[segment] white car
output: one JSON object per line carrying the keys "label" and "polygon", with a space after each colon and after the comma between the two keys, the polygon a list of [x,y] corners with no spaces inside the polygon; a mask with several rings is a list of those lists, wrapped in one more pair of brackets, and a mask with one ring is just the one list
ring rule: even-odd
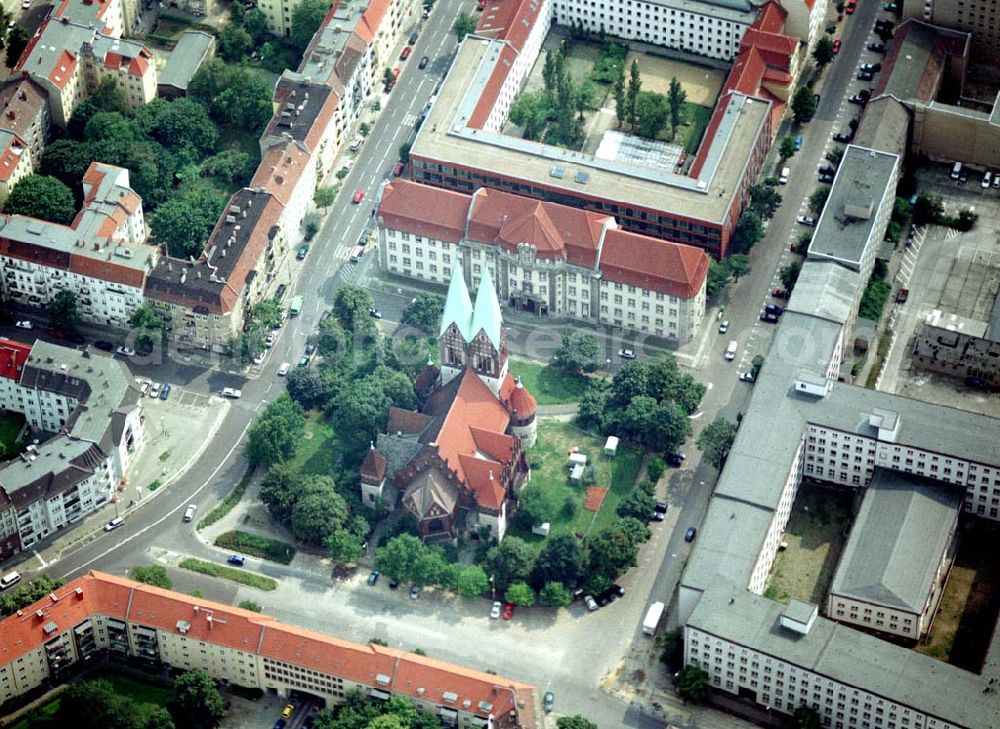
{"label": "white car", "polygon": [[286,376],[290,369],[290,364],[284,361],[279,367],[277,371],[278,376]]}
{"label": "white car", "polygon": [[799,215],[797,218],[797,222],[802,225],[809,226],[814,226],[816,222],[814,218],[810,216],[803,215]]}
{"label": "white car", "polygon": [[270,349],[274,344],[276,340],[277,336],[277,332],[271,331],[268,335],[265,340],[265,346]]}
{"label": "white car", "polygon": [[105,532],[109,532],[114,530],[124,525],[124,519],[119,516],[113,519],[105,525],[104,530]]}
{"label": "white car", "polygon": [[490,619],[499,619],[501,614],[502,603],[498,601],[493,602],[490,614]]}
{"label": "white car", "polygon": [[233,399],[239,399],[241,396],[241,390],[234,388],[226,387],[222,389],[221,393],[223,397]]}
{"label": "white car", "polygon": [[128,347],[123,346],[119,346],[116,351],[120,355],[130,357],[135,355],[135,350]]}
{"label": "white car", "polygon": [[256,356],[253,360],[253,364],[258,365],[262,364],[266,356],[267,349]]}
{"label": "white car", "polygon": [[150,388],[150,382],[143,380],[138,380],[137,378],[136,383],[138,388],[141,396],[146,396]]}
{"label": "white car", "polygon": [[183,518],[183,522],[191,522],[193,519],[197,508],[197,504],[189,504],[186,508]]}
{"label": "white car", "polygon": [[156,399],[159,395],[162,386],[161,383],[155,382],[149,387],[148,396],[151,398]]}
{"label": "white car", "polygon": [[23,9],[27,9],[31,7],[31,0],[22,0],[21,4],[21,8]]}
{"label": "white car", "polygon": [[719,324],[718,332],[723,334],[727,332],[729,328],[729,320],[724,320]]}
{"label": "white car", "polygon": [[15,326],[19,328],[30,330],[33,329],[33,323],[29,320],[22,320],[16,322]]}
{"label": "white car", "polygon": [[627,348],[623,348],[618,351],[618,355],[621,359],[632,360],[636,359],[636,356],[634,350]]}

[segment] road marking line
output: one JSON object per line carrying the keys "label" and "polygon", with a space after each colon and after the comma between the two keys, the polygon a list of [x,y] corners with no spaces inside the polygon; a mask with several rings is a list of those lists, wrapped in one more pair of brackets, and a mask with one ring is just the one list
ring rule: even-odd
{"label": "road marking line", "polygon": [[41,563],[42,569],[45,569],[48,565],[41,555],[37,550],[32,550],[34,555],[38,558],[39,562]]}

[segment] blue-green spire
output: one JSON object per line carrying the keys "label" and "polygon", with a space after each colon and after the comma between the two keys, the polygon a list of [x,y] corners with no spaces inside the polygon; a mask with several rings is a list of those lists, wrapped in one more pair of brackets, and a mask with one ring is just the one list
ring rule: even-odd
{"label": "blue-green spire", "polygon": [[484,267],[484,272],[478,287],[472,320],[471,331],[472,338],[476,336],[482,329],[494,347],[499,351],[501,347],[502,314],[500,306],[488,267]]}
{"label": "blue-green spire", "polygon": [[452,323],[456,324],[460,332],[467,342],[471,340],[473,332],[472,322],[473,316],[473,308],[469,292],[465,282],[463,271],[460,264],[455,264],[452,269],[452,276],[450,282],[442,317],[439,336],[443,334]]}

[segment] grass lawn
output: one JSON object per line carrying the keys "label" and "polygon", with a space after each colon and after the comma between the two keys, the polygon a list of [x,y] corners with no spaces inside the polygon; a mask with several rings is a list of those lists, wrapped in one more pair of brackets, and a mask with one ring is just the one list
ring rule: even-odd
{"label": "grass lawn", "polygon": [[555,367],[511,357],[510,362],[510,371],[521,378],[524,385],[534,396],[539,405],[560,404],[569,403],[578,401],[583,391],[589,385],[589,378],[584,375],[568,374]]}
{"label": "grass lawn", "polygon": [[[137,702],[140,713],[144,716],[151,708],[159,706],[165,706],[171,695],[171,689],[158,684],[145,683],[134,678],[112,673],[101,675],[94,675],[90,677],[106,680],[112,684],[116,694],[130,698]],[[59,708],[60,700],[57,698],[51,702],[42,706],[30,713],[34,716],[53,716]],[[29,729],[28,719],[24,718],[11,726],[11,729]]]}
{"label": "grass lawn", "polygon": [[278,587],[275,580],[248,571],[191,558],[186,558],[179,563],[179,567],[203,574],[224,579],[266,591],[273,591]]}
{"label": "grass lawn", "polygon": [[323,414],[317,411],[312,411],[307,413],[304,439],[291,463],[301,472],[307,474],[329,475],[333,473],[337,455],[337,444],[332,427],[327,423]]}
{"label": "grass lawn", "polygon": [[925,642],[916,646],[918,651],[968,670],[979,673],[989,644],[982,637],[991,633],[1000,611],[1000,565],[994,557],[996,540],[1000,532],[993,526],[978,518],[970,521],[971,527],[960,531],[958,552],[930,632]]}
{"label": "grass lawn", "polygon": [[789,547],[778,555],[765,597],[785,602],[791,597],[817,604],[823,604],[846,540],[845,533],[852,520],[851,509],[854,494],[850,489],[824,486],[810,483],[802,483],[793,506],[785,538]]}
{"label": "grass lawn", "polygon": [[14,413],[2,413],[0,416],[0,458],[8,458],[12,457],[21,451],[26,444],[16,442],[17,437],[25,423],[25,419],[22,415]]}
{"label": "grass lawn", "polygon": [[[550,535],[570,532],[584,535],[607,526],[617,517],[615,511],[619,502],[631,491],[642,460],[641,450],[620,445],[616,457],[610,460],[603,455],[604,439],[590,435],[567,423],[541,421],[539,425],[537,444],[527,452],[528,461],[539,466],[532,469],[532,480],[527,489],[545,489],[555,507],[556,515],[551,522]],[[588,463],[595,467],[594,485],[610,489],[596,515],[582,507],[587,486],[574,486],[570,484],[566,466],[569,449],[575,446],[588,457]],[[543,538],[515,526],[511,531],[529,542],[541,543]],[[566,502],[573,502],[576,506],[571,516],[562,509]]]}
{"label": "grass lawn", "polygon": [[236,530],[223,533],[216,538],[214,545],[227,549],[283,564],[290,564],[296,552],[293,546],[282,541],[252,534],[242,531]]}
{"label": "grass lawn", "polygon": [[684,106],[686,115],[687,123],[682,131],[684,148],[688,154],[695,154],[708,124],[712,112],[711,108],[685,102]]}

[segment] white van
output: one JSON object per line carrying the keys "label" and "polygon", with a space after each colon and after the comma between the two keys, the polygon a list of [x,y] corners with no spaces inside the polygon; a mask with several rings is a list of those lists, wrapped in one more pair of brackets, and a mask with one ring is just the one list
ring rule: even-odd
{"label": "white van", "polygon": [[0,590],[4,590],[12,586],[21,580],[21,576],[17,571],[13,571],[0,578]]}
{"label": "white van", "polygon": [[954,180],[959,180],[962,170],[962,166],[961,162],[956,161],[953,166],[950,177]]}
{"label": "white van", "polygon": [[730,361],[734,360],[738,349],[738,343],[735,339],[729,342],[724,355],[726,360]]}
{"label": "white van", "polygon": [[785,184],[789,181],[790,173],[790,167],[783,167],[779,179],[779,184]]}

